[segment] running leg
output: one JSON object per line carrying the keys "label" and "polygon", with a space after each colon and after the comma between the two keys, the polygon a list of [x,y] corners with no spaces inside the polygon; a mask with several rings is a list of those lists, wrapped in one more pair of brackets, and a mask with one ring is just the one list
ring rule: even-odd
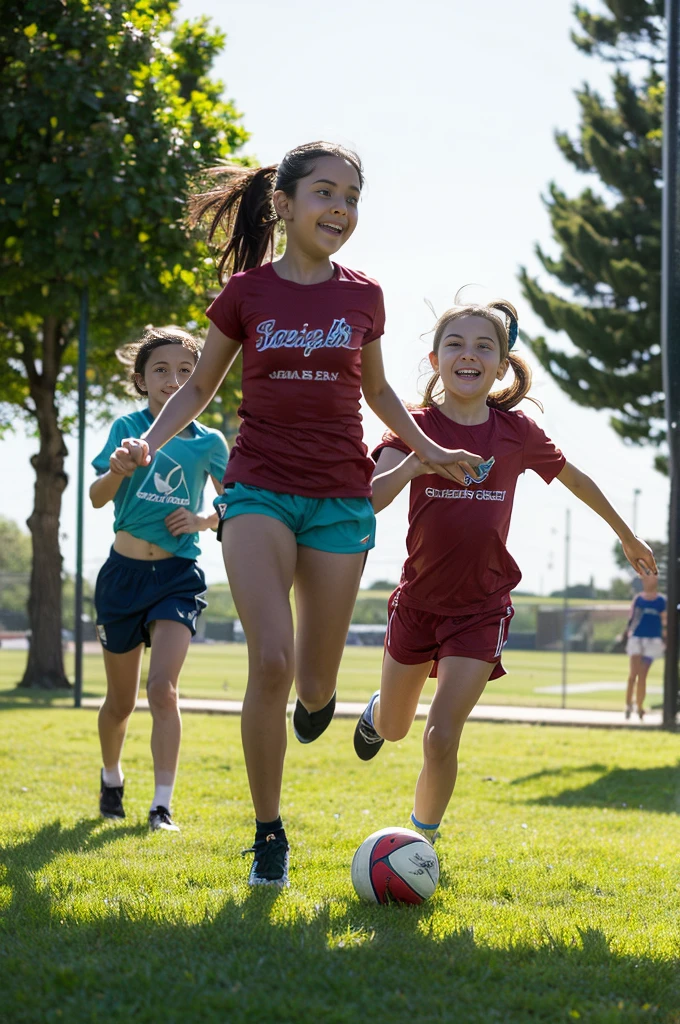
{"label": "running leg", "polygon": [[438,664],[437,689],[430,708],[423,738],[424,763],[416,787],[414,807],[414,818],[431,826],[440,822],[451,798],[455,786],[458,763],[458,748],[464,724],[483,692],[493,668],[491,663],[460,657],[445,657]]}
{"label": "running leg", "polygon": [[249,513],[226,521],[223,526],[223,553],[233,599],[246,636],[248,648],[248,680],[241,720],[242,738],[247,771],[256,817],[261,822],[271,822],[278,818],[284,757],[286,748],[286,708],[294,674],[294,649],[293,622],[289,596],[293,581],[297,558],[296,536],[283,523],[273,517]]}
{"label": "running leg", "polygon": [[[151,746],[154,768],[155,791],[151,809],[162,808],[169,813],[178,764],[182,728],[178,700],[179,676],[185,660],[192,634],[188,627],[176,621],[160,619],[152,624],[152,644],[147,686],[147,695],[152,718]],[[169,827],[167,821],[162,827]]]}

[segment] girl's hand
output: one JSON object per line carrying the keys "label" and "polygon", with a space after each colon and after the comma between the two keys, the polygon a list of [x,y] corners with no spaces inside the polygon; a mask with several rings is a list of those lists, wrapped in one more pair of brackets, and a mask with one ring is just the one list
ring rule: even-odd
{"label": "girl's hand", "polygon": [[205,519],[197,514],[191,512],[185,508],[181,508],[176,510],[167,516],[164,521],[166,526],[173,537],[198,532],[205,521]]}
{"label": "girl's hand", "polygon": [[121,446],[126,449],[130,458],[134,463],[135,467],[149,465],[153,459],[153,455],[150,451],[148,443],[144,439],[126,438],[121,442]]}
{"label": "girl's hand", "polygon": [[630,539],[621,542],[624,553],[631,565],[639,575],[658,575],[658,570],[652,550],[644,541],[632,534]]}
{"label": "girl's hand", "polygon": [[131,477],[139,466],[131,459],[128,450],[123,447],[117,447],[111,455],[109,461],[110,471],[115,475],[126,477]]}
{"label": "girl's hand", "polygon": [[483,461],[482,457],[464,450],[449,450],[433,444],[426,451],[418,452],[417,454],[421,462],[428,467],[427,472],[434,473],[453,480],[462,485],[467,486],[465,478],[466,474],[476,480],[477,475],[474,469]]}

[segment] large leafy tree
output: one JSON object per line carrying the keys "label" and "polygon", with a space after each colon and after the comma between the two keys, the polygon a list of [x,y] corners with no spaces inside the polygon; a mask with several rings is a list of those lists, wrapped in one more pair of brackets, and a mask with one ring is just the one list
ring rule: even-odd
{"label": "large leafy tree", "polygon": [[[221,99],[223,84],[209,76],[212,63],[224,45],[224,35],[203,19],[188,24],[174,21],[177,4],[166,0],[22,0],[10,0],[4,4],[0,38],[0,220],[0,428],[10,430],[21,419],[34,429],[40,444],[32,462],[36,475],[34,508],[28,524],[32,537],[33,555],[29,610],[33,640],[22,684],[55,687],[67,685],[61,653],[61,563],[59,529],[67,435],[73,423],[80,296],[87,286],[90,299],[88,376],[90,416],[108,417],[124,383],[114,349],[150,322],[201,325],[207,290],[216,283],[212,260],[201,238],[187,229],[182,218],[186,197],[201,169],[235,151],[247,137],[233,104]],[[214,422],[229,421],[237,395],[225,387],[212,411]]]}
{"label": "large leafy tree", "polygon": [[[595,14],[577,4],[574,9],[580,27],[572,37],[578,49],[613,63],[611,100],[606,100],[586,84],[577,93],[581,113],[578,137],[570,138],[565,132],[556,133],[556,143],[570,164],[590,179],[590,185],[573,198],[552,182],[546,201],[558,254],[554,257],[538,246],[536,252],[551,285],[521,269],[520,276],[525,296],[550,330],[565,332],[573,346],[569,351],[552,345],[543,337],[528,339],[538,359],[569,397],[582,406],[612,410],[611,426],[628,443],[662,445],[665,438],[660,341],[662,129],[664,37],[663,0],[604,0],[607,13]],[[664,469],[664,455],[658,455],[657,468]]]}

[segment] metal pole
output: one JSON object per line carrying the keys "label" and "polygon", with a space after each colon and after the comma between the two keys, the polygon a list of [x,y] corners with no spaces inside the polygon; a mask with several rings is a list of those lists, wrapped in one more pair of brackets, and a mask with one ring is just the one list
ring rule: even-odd
{"label": "metal pole", "polygon": [[678,605],[680,601],[680,204],[678,200],[678,168],[680,160],[680,105],[679,101],[680,57],[680,0],[666,0],[665,8],[668,42],[663,147],[662,264],[662,315],[661,319],[664,384],[668,437],[670,481],[668,574],[667,589],[668,610],[667,641],[664,682],[663,725],[670,730],[675,728],[678,705],[678,662],[679,650]]}
{"label": "metal pole", "polygon": [[636,487],[633,491],[633,501],[632,524],[633,533],[637,536],[638,505],[638,500],[641,493],[641,489]]}
{"label": "metal pole", "polygon": [[74,707],[81,707],[83,684],[83,542],[84,471],[85,451],[86,378],[87,339],[89,302],[87,285],[81,292],[78,358],[78,448],[77,493],[76,558],[75,603],[75,676]]}
{"label": "metal pole", "polygon": [[570,568],[570,510],[566,509],[565,532],[564,569],[563,614],[562,672],[562,708],[566,708],[567,694],[567,678],[569,638],[568,625],[568,595]]}

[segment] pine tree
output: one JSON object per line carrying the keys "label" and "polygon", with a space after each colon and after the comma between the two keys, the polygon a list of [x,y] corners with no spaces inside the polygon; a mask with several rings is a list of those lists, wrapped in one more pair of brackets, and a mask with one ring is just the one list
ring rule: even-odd
{"label": "pine tree", "polygon": [[[554,239],[561,251],[555,259],[537,245],[537,255],[555,290],[546,290],[541,279],[519,270],[523,293],[549,330],[566,332],[573,346],[568,352],[550,345],[543,336],[527,340],[536,356],[564,392],[580,406],[612,410],[611,425],[624,440],[636,444],[662,445],[665,439],[660,340],[662,143],[664,34],[663,0],[605,0],[609,15],[597,15],[578,5],[574,9],[580,31],[571,35],[579,50],[613,63],[612,98],[608,102],[586,84],[576,93],[580,106],[580,130],[575,140],[563,132],[556,133],[556,143],[567,160],[580,172],[600,179],[600,185],[587,187],[576,197],[570,197],[553,182],[546,200]],[[659,454],[656,468],[665,469],[665,457]]]}

